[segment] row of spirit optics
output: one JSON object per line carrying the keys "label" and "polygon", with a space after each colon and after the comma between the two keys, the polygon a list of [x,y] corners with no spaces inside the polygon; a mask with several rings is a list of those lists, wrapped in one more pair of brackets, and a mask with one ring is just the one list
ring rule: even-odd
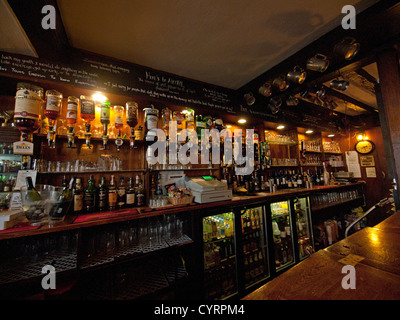
{"label": "row of spirit optics", "polygon": [[[267,98],[271,96],[274,88],[281,92],[287,90],[290,82],[297,84],[302,84],[305,80],[307,76],[307,72],[299,66],[295,66],[292,71],[291,69],[286,75],[282,74],[273,80],[272,83],[266,82],[259,87],[258,93]],[[346,60],[350,60],[359,52],[360,45],[354,38],[346,37],[334,46],[334,52],[339,55],[344,57]],[[312,71],[321,72],[325,72],[329,65],[329,59],[324,55],[319,53],[307,60],[306,69]],[[330,83],[330,87],[343,91],[347,89],[349,85],[348,80],[339,80],[339,78]],[[256,99],[250,91],[244,95],[245,103],[250,106],[254,104]],[[268,107],[273,114],[279,111],[280,104],[270,100]],[[289,106],[294,106],[298,104],[298,100],[290,95],[287,104]]]}

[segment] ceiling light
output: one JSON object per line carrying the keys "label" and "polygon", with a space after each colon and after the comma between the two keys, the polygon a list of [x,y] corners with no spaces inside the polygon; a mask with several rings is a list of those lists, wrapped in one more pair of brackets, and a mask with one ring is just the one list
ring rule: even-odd
{"label": "ceiling light", "polygon": [[228,129],[232,127],[232,125],[228,124],[226,124],[226,128],[228,128]]}
{"label": "ceiling light", "polygon": [[309,129],[311,130],[308,130],[304,133],[308,134],[312,134],[313,132],[313,130]]}
{"label": "ceiling light", "polygon": [[238,123],[243,124],[247,122],[247,120],[242,118],[243,119],[239,119],[238,122]]}
{"label": "ceiling light", "polygon": [[295,66],[293,70],[288,72],[287,75],[287,80],[291,81],[297,84],[301,84],[305,81],[307,74],[303,69],[298,66]]}
{"label": "ceiling light", "polygon": [[330,82],[330,87],[341,91],[345,91],[349,86],[349,81],[345,80],[343,80],[335,79]]}
{"label": "ceiling light", "polygon": [[92,97],[94,101],[102,103],[106,101],[107,100],[107,96],[106,98],[103,94],[99,93],[96,93],[92,95]]}
{"label": "ceiling light", "polygon": [[334,134],[329,134],[328,137],[334,137],[336,135]]}
{"label": "ceiling light", "polygon": [[276,129],[281,130],[285,128],[285,126],[284,125],[280,125],[276,127],[278,128]]}
{"label": "ceiling light", "polygon": [[334,52],[342,56],[347,60],[351,60],[358,52],[360,48],[360,45],[354,38],[350,37],[346,37],[336,44],[334,48]]}
{"label": "ceiling light", "polygon": [[329,65],[329,61],[325,55],[320,54],[316,54],[315,56],[307,60],[307,69],[314,71],[323,72],[327,69]]}

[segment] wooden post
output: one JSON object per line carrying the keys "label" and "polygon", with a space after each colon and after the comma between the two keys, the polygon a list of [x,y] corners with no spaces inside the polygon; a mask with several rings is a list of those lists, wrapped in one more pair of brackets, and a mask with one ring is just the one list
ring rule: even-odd
{"label": "wooden post", "polygon": [[[378,99],[380,110],[380,115],[382,131],[384,137],[385,151],[387,157],[388,173],[391,179],[396,179],[397,185],[399,185],[400,167],[400,82],[400,75],[399,58],[395,49],[391,48],[378,53],[376,61],[378,69],[380,84],[380,94],[378,93]],[[399,187],[395,193],[396,210],[400,208],[399,199]]]}

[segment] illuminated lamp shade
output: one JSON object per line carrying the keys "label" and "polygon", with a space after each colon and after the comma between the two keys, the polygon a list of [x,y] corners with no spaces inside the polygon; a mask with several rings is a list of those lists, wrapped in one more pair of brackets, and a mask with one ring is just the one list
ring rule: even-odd
{"label": "illuminated lamp shade", "polygon": [[314,131],[310,129],[305,132],[307,134],[312,134]]}

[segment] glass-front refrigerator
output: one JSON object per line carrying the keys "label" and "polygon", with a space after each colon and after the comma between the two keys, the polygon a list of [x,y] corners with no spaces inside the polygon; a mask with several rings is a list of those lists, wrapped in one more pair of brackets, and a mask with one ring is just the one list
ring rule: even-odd
{"label": "glass-front refrigerator", "polygon": [[278,272],[294,264],[295,260],[294,258],[293,231],[293,225],[291,217],[290,200],[285,201],[281,201],[270,204],[272,227],[274,253],[276,272]]}
{"label": "glass-front refrigerator", "polygon": [[302,260],[309,256],[314,251],[313,244],[313,240],[311,218],[311,214],[309,202],[307,197],[300,198],[295,198],[293,201],[295,213],[297,234],[298,240],[299,259]]}
{"label": "glass-front refrigerator", "polygon": [[204,282],[205,298],[209,300],[216,300],[225,299],[237,293],[238,292],[237,275],[237,262],[235,242],[234,212],[229,212],[220,214],[205,217],[202,219],[203,231]]}
{"label": "glass-front refrigerator", "polygon": [[244,284],[245,289],[246,289],[255,284],[266,279],[269,275],[268,258],[268,249],[266,241],[263,206],[257,206],[257,207],[242,209],[241,212],[241,238],[243,256]]}

